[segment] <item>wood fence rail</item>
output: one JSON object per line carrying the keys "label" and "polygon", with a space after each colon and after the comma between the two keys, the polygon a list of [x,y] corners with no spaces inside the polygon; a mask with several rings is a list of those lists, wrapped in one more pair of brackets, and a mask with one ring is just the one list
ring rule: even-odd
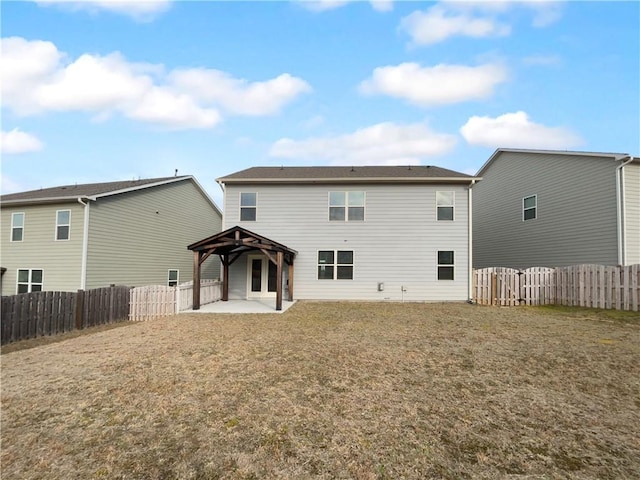
{"label": "wood fence rail", "polygon": [[126,320],[129,313],[129,287],[115,286],[90,290],[73,292],[34,292],[2,297],[0,315],[0,332],[2,344],[48,335],[54,335],[78,329]]}
{"label": "wood fence rail", "polygon": [[473,283],[474,300],[477,304],[506,306],[521,305],[559,305],[639,311],[640,295],[640,264],[622,267],[595,265],[579,265],[555,268],[537,267],[521,270],[497,267],[474,270]]}
{"label": "wood fence rail", "polygon": [[[158,285],[131,288],[131,302],[129,318],[132,321],[145,321],[185,311],[192,308],[193,290],[193,282],[189,282],[173,287]],[[221,300],[222,283],[218,280],[210,280],[202,279],[201,283],[200,296],[202,305]]]}

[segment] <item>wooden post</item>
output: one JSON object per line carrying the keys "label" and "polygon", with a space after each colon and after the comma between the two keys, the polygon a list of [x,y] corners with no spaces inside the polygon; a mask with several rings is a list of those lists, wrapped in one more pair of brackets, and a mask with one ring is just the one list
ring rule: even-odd
{"label": "wooden post", "polygon": [[282,311],[283,283],[283,252],[278,250],[277,254],[277,258],[276,267],[277,267],[276,274],[277,279],[276,290],[276,311]]}
{"label": "wooden post", "polygon": [[221,301],[228,301],[229,283],[229,269],[230,265],[229,260],[229,255],[225,253],[222,257],[223,269],[223,274],[222,297]]}
{"label": "wooden post", "polygon": [[75,316],[75,329],[82,329],[84,322],[84,290],[78,290],[76,295]]}
{"label": "wooden post", "polygon": [[294,266],[293,259],[292,257],[291,261],[288,266],[288,301],[291,302],[293,301],[294,275]]}
{"label": "wooden post", "polygon": [[200,251],[194,251],[193,277],[193,310],[200,310],[200,266],[201,268],[200,259]]}

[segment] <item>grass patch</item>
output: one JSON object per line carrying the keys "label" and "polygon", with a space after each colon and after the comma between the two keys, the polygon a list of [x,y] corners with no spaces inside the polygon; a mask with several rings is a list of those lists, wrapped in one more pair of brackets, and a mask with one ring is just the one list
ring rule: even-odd
{"label": "grass patch", "polygon": [[544,305],[546,306],[528,307],[530,308],[539,309],[544,312],[559,314],[572,318],[605,321],[611,321],[627,323],[640,323],[640,312],[608,309],[601,309],[582,307],[574,307],[558,305]]}
{"label": "grass patch", "polygon": [[3,479],[252,479],[269,478],[438,479],[497,478],[604,479],[637,478],[640,471],[640,445],[636,437],[640,416],[640,384],[636,373],[640,354],[640,325],[631,322],[577,321],[574,314],[543,308],[496,308],[457,304],[431,304],[299,302],[282,315],[228,315],[185,314],[108,330],[2,356],[2,439],[1,463]]}

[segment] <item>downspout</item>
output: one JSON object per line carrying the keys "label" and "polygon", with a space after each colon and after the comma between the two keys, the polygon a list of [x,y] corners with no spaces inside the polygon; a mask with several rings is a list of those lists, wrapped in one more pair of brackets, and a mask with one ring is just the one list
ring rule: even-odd
{"label": "downspout", "polygon": [[85,196],[86,204],[82,200],[82,196],[77,199],[80,204],[84,206],[84,215],[83,236],[82,253],[81,264],[80,287],[81,290],[85,290],[86,288],[87,259],[88,255],[88,244],[89,210],[90,206],[89,203],[89,199]]}
{"label": "downspout", "polygon": [[224,183],[218,180],[217,181],[223,193],[223,201],[222,210],[223,208],[222,215],[222,231],[226,230],[225,211],[226,213],[226,193]]}
{"label": "downspout", "polygon": [[473,232],[472,215],[473,211],[472,194],[472,188],[476,182],[474,178],[468,188],[468,296],[469,302],[473,302]]}
{"label": "downspout", "polygon": [[632,162],[634,158],[630,155],[624,155],[626,156],[615,157],[614,160],[622,162],[616,168],[616,187],[617,209],[617,223],[618,245],[618,265],[625,265],[626,261],[626,229],[624,211],[625,200],[624,197],[624,178],[623,167]]}

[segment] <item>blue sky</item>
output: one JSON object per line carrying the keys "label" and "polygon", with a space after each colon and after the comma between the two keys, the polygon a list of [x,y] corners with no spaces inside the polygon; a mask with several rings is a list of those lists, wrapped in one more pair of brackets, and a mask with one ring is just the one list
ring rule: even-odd
{"label": "blue sky", "polygon": [[2,44],[2,193],[59,185],[173,175],[175,171],[194,175],[218,204],[222,199],[215,178],[247,167],[261,165],[333,165],[430,164],[474,174],[497,147],[507,147],[640,153],[640,2],[454,1],[429,2],[367,1],[156,2],[66,1],[1,2]]}

